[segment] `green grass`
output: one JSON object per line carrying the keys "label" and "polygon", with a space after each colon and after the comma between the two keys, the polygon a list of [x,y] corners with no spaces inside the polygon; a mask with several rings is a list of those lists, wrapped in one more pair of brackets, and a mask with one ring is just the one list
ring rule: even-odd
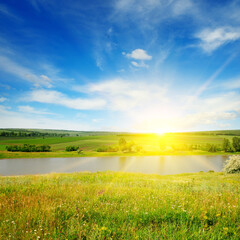
{"label": "green grass", "polygon": [[138,153],[132,152],[128,153],[118,152],[98,152],[86,151],[81,154],[79,154],[76,152],[57,151],[55,152],[16,152],[0,151],[0,159],[5,159],[26,158],[59,158],[80,157],[94,157],[115,156],[149,156],[170,155],[184,156],[193,155],[212,155],[210,156],[217,155],[239,155],[239,153],[231,153],[217,152],[213,153],[204,151],[196,151],[166,152],[142,152]]}
{"label": "green grass", "polygon": [[167,176],[105,172],[91,173],[56,174],[36,176],[0,177],[0,239],[48,239],[185,239],[239,239],[240,229],[240,174],[226,175],[219,173],[206,173],[186,174]]}

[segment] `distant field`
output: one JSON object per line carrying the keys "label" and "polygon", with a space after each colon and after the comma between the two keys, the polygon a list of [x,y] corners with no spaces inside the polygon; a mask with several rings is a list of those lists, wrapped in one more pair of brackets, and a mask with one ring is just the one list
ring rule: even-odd
{"label": "distant field", "polygon": [[[94,154],[97,155],[101,154],[95,151],[100,147],[111,146],[117,146],[120,138],[125,138],[128,143],[132,141],[136,144],[142,147],[145,155],[147,155],[147,152],[152,154],[159,153],[160,149],[160,142],[164,140],[166,145],[181,144],[179,145],[189,144],[193,145],[202,144],[211,144],[222,145],[223,139],[226,138],[231,139],[239,133],[237,129],[236,131],[208,132],[184,133],[171,133],[162,135],[152,134],[142,134],[120,133],[109,133],[108,136],[106,132],[87,132],[85,133],[81,132],[82,136],[74,136],[74,132],[70,132],[72,136],[56,137],[6,137],[0,136],[0,158],[7,158],[17,156],[31,155],[36,157],[40,155],[35,153],[9,153],[4,151],[7,145],[15,145],[30,144],[41,145],[45,144],[51,146],[51,150],[55,153],[49,153],[49,157],[55,154],[55,156],[68,156],[72,155],[76,157],[76,153],[66,153],[65,150],[66,146],[79,146],[83,150],[84,154],[90,156]],[[114,153],[113,155],[118,155],[121,153]],[[75,135],[81,133],[76,131]],[[47,154],[40,154],[43,156],[47,156]],[[196,152],[193,154],[202,154],[197,152]],[[228,135],[219,135],[223,133]],[[60,133],[56,129],[56,133]],[[112,155],[110,153],[105,155]],[[47,131],[46,129],[41,131]],[[62,129],[60,132],[64,132]]]}
{"label": "distant field", "polygon": [[226,175],[219,173],[206,173],[184,174],[165,176],[142,174],[132,174],[112,172],[100,172],[96,173],[53,174],[38,176],[0,177],[0,239],[167,239],[199,239],[238,240],[240,233],[240,174]]}
{"label": "distant field", "polygon": [[95,136],[73,137],[60,137],[38,138],[20,138],[22,139],[14,138],[8,139],[7,137],[3,138],[3,136],[0,141],[0,145],[28,144],[46,144],[51,146],[53,150],[64,150],[66,146],[72,145],[77,146],[86,150],[94,151],[97,147],[116,144],[118,144],[119,138],[124,137],[128,141],[133,141],[137,144],[141,145],[147,151],[155,151],[159,150],[159,141],[164,138],[167,144],[170,143],[193,144],[202,144],[207,143],[222,144],[223,138],[227,138],[231,139],[231,136],[220,136],[188,135],[172,135],[167,136],[149,135],[142,135],[136,136],[126,135]]}

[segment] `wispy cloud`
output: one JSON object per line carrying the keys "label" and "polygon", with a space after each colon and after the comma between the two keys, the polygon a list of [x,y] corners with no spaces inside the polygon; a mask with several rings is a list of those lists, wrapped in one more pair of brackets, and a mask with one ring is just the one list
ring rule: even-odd
{"label": "wispy cloud", "polygon": [[55,115],[54,113],[48,112],[44,110],[38,110],[28,105],[24,105],[26,106],[18,106],[18,110],[21,112],[32,114],[45,115]]}
{"label": "wispy cloud", "polygon": [[48,76],[42,74],[38,75],[32,72],[32,70],[22,66],[9,58],[5,56],[0,56],[0,68],[1,70],[16,76],[21,79],[32,83],[37,87],[43,86],[44,87],[48,87],[48,88],[52,87],[52,83],[51,78],[50,80]]}
{"label": "wispy cloud", "polygon": [[0,103],[4,102],[8,99],[7,98],[3,97],[0,97]]}
{"label": "wispy cloud", "polygon": [[233,89],[240,89],[240,77],[238,78],[226,81],[223,82],[217,85],[216,87],[218,87],[229,90],[231,89],[235,90]]}
{"label": "wispy cloud", "polygon": [[32,127],[30,128],[49,129],[56,129],[77,130],[97,130],[93,128],[92,127],[92,126],[85,122],[80,121],[78,118],[78,120],[70,119],[72,120],[54,119],[49,117],[37,115],[36,117],[32,116],[30,119],[25,113],[10,111],[8,108],[0,106],[0,116],[1,114],[0,122],[0,126],[3,128],[13,128],[11,127],[20,128],[27,128]]}
{"label": "wispy cloud", "polygon": [[141,67],[148,68],[149,66],[142,61],[138,63],[139,62],[133,61],[131,61],[131,64],[136,67]]}
{"label": "wispy cloud", "polygon": [[21,19],[9,9],[6,5],[0,4],[0,14],[3,14],[10,18],[14,20],[21,21],[23,20]]}
{"label": "wispy cloud", "polygon": [[208,28],[201,31],[194,36],[200,40],[199,48],[200,46],[205,52],[210,53],[212,52],[223,45],[240,39],[240,28],[224,27],[219,27],[221,28],[216,28],[214,29]]}
{"label": "wispy cloud", "polygon": [[97,98],[86,99],[80,98],[70,98],[58,91],[40,90],[37,90],[30,92],[27,96],[22,99],[26,101],[45,103],[60,105],[73,109],[82,110],[87,110],[100,109],[104,107],[105,105],[105,101],[101,99]]}
{"label": "wispy cloud", "polygon": [[82,92],[88,93],[89,95],[93,95],[93,94],[98,96],[106,102],[105,108],[116,111],[124,111],[128,112],[136,108],[140,108],[149,104],[153,99],[158,102],[159,106],[166,100],[164,95],[166,90],[164,86],[159,86],[155,84],[147,83],[138,81],[136,84],[134,81],[125,80],[119,78],[115,79],[106,80],[101,82],[93,83],[83,86],[77,86],[73,88],[76,90]]}

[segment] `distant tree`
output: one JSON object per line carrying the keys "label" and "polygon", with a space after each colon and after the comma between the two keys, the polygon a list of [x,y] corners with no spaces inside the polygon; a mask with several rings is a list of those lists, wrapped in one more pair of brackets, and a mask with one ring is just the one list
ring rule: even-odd
{"label": "distant tree", "polygon": [[75,151],[79,150],[79,147],[77,146],[66,146],[65,150],[68,151]]}
{"label": "distant tree", "polygon": [[217,152],[217,146],[214,144],[208,144],[207,148],[208,146],[208,152]]}
{"label": "distant tree", "polygon": [[127,142],[126,142],[125,138],[120,138],[119,141],[119,146],[123,146],[126,145]]}
{"label": "distant tree", "polygon": [[237,137],[233,137],[232,142],[233,148],[234,146],[235,151],[239,152],[240,150],[240,138]]}
{"label": "distant tree", "polygon": [[231,145],[229,139],[224,138],[223,141],[223,149],[225,152],[229,152],[230,148],[231,150]]}

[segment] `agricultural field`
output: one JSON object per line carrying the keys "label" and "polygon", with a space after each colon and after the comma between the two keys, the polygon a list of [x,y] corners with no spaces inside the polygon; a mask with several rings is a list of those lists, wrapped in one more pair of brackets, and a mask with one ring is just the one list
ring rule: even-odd
{"label": "agricultural field", "polygon": [[7,239],[195,239],[239,239],[240,231],[240,174],[206,173],[184,174],[166,176],[112,172],[86,173],[56,174],[14,177],[0,177],[0,239]]}
{"label": "agricultural field", "polygon": [[[144,134],[122,133],[92,132],[71,132],[65,131],[71,136],[60,136],[60,134],[67,134],[62,130],[58,133],[56,129],[54,132],[49,131],[49,134],[58,134],[58,136],[48,137],[44,136],[40,137],[31,137],[7,136],[9,137],[1,136],[0,139],[0,158],[37,157],[67,157],[96,156],[131,155],[155,155],[164,154],[162,155],[171,154],[183,155],[196,154],[222,154],[221,151],[211,153],[204,150],[198,150],[172,151],[172,149],[168,149],[162,152],[160,146],[163,141],[166,146],[180,145],[178,146],[187,146],[194,145],[192,146],[211,144],[215,145],[217,147],[221,147],[224,138],[231,140],[235,136],[239,136],[239,131],[206,132],[186,133],[167,133],[162,135],[154,134]],[[46,145],[51,145],[51,152],[47,153],[21,152],[10,152],[6,151],[6,146],[13,145],[23,145],[23,144]],[[98,148],[114,147],[118,146],[119,140],[120,138],[124,138],[128,142],[134,142],[135,145],[141,147],[141,152],[134,152],[122,153],[121,151],[111,152],[98,152]],[[66,152],[65,150],[67,146],[78,146],[82,151],[81,155],[75,152]],[[43,129],[40,134],[44,134]],[[29,129],[28,132],[32,132]]]}

